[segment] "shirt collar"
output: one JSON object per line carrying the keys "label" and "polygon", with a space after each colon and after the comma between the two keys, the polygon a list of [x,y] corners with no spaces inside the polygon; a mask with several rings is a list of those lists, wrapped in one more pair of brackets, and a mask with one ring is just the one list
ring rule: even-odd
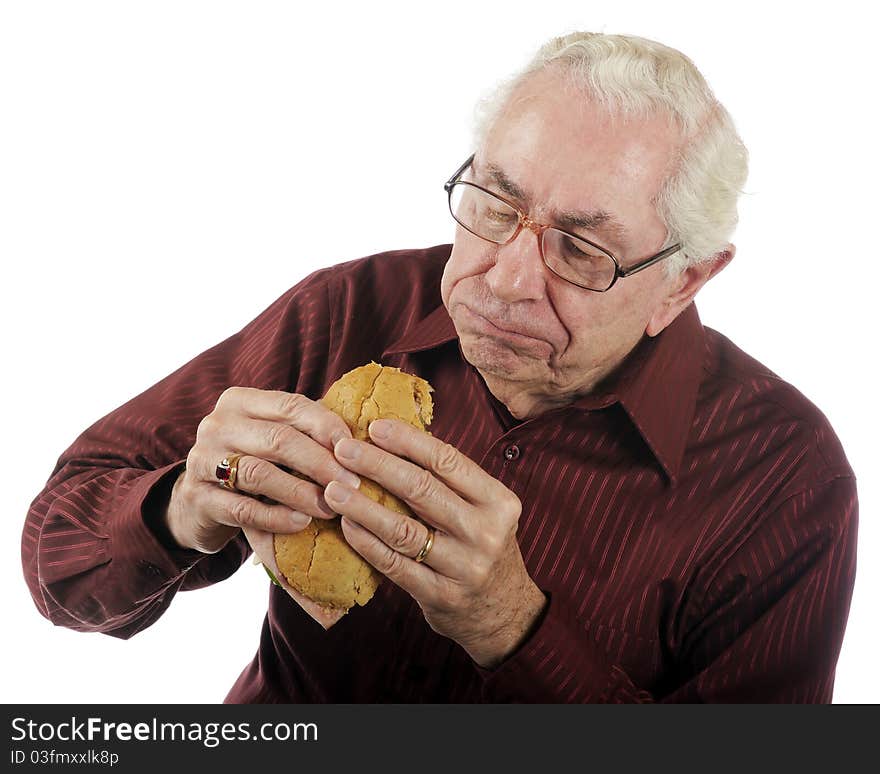
{"label": "shirt collar", "polygon": [[402,336],[383,352],[383,356],[416,352],[435,348],[458,338],[454,323],[442,303],[438,307],[417,323],[408,329]]}
{"label": "shirt collar", "polygon": [[695,305],[691,303],[668,327],[655,337],[644,337],[616,371],[592,394],[573,405],[588,409],[598,400],[608,405],[618,401],[673,484],[677,481],[694,416],[697,396],[701,381],[705,346],[704,331]]}
{"label": "shirt collar", "polygon": [[[693,418],[701,376],[704,347],[704,331],[695,305],[691,303],[665,330],[655,337],[645,337],[627,357],[618,369],[591,394],[573,403],[572,407],[584,410],[595,410],[619,403],[672,483],[677,480]],[[442,303],[383,352],[383,356],[417,352],[436,348],[457,339],[456,328]]]}

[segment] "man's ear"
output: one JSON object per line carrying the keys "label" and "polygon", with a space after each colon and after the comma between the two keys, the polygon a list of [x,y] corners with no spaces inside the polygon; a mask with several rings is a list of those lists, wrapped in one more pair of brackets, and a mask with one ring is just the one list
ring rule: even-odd
{"label": "man's ear", "polygon": [[646,326],[646,333],[650,336],[655,336],[667,327],[691,302],[699,290],[713,277],[731,262],[737,250],[733,244],[728,244],[724,249],[709,259],[698,263],[688,268],[676,277],[668,295],[660,304]]}

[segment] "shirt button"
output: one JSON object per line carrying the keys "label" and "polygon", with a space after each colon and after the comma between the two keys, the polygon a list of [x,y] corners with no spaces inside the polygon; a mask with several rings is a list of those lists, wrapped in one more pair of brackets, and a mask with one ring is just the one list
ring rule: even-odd
{"label": "shirt button", "polygon": [[510,445],[504,449],[504,456],[506,460],[511,461],[518,459],[520,455],[520,448],[516,445]]}

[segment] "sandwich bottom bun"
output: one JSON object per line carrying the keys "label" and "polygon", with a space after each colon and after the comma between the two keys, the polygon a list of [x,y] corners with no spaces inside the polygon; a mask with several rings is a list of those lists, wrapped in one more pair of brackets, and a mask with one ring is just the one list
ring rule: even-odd
{"label": "sandwich bottom bun", "polygon": [[[355,604],[364,605],[371,599],[383,577],[350,547],[343,536],[339,519],[314,518],[304,530],[291,534],[276,534],[247,530],[246,535],[254,551],[281,586],[317,621],[326,629],[341,618]],[[401,420],[423,431],[432,419],[433,407],[430,386],[425,380],[392,367],[371,362],[345,374],[332,384],[320,402],[343,418],[355,439],[369,442],[368,426],[374,419],[389,418]],[[407,505],[373,481],[361,477],[360,492],[391,510],[416,518]]]}

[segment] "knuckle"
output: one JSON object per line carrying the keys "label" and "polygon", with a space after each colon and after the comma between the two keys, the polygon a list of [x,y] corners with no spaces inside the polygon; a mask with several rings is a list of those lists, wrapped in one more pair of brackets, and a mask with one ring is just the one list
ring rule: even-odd
{"label": "knuckle", "polygon": [[190,449],[187,455],[184,468],[184,480],[187,480],[193,476],[195,470],[200,470],[198,461],[199,455],[198,443]]}
{"label": "knuckle", "polygon": [[187,486],[194,484],[198,481],[208,481],[212,483],[217,482],[213,475],[215,462],[208,461],[198,441],[187,454],[184,473],[182,477],[181,486]]}
{"label": "knuckle", "polygon": [[305,396],[297,393],[287,393],[283,396],[281,407],[282,414],[294,422],[299,420],[310,402]]}
{"label": "knuckle", "polygon": [[417,523],[411,519],[405,517],[397,521],[393,529],[390,539],[389,546],[397,551],[417,551],[421,546],[419,539],[419,535],[420,529]]}
{"label": "knuckle", "polygon": [[391,577],[400,575],[404,568],[404,559],[403,555],[395,551],[390,550],[385,552],[381,564],[380,571],[384,574]]}
{"label": "knuckle", "polygon": [[291,475],[292,482],[289,482],[288,493],[288,500],[294,503],[303,504],[307,502],[308,498],[307,493],[311,488],[309,483],[305,480]]}
{"label": "knuckle", "polygon": [[492,574],[493,563],[485,556],[481,556],[473,558],[470,564],[470,568],[472,581],[475,586],[479,587],[486,583]]}
{"label": "knuckle", "polygon": [[430,498],[433,491],[433,484],[434,480],[430,473],[425,470],[420,470],[411,476],[408,488],[408,495],[410,499],[417,501],[424,501]]}
{"label": "knuckle", "polygon": [[496,516],[482,533],[480,543],[487,558],[493,560],[502,555],[511,542],[515,542],[518,528],[518,516],[514,516],[512,511],[499,510]]}
{"label": "knuckle", "polygon": [[266,432],[266,447],[269,453],[276,455],[280,455],[289,445],[291,435],[294,431],[289,426],[281,424],[273,424]]}
{"label": "knuckle", "polygon": [[500,512],[504,524],[509,528],[512,526],[515,530],[521,514],[521,503],[518,497],[512,492],[508,491],[506,496],[502,501],[502,505]]}
{"label": "knuckle", "polygon": [[218,407],[235,401],[240,398],[243,388],[236,386],[230,386],[221,393],[216,404]]}
{"label": "knuckle", "polygon": [[506,541],[506,536],[499,532],[494,530],[488,530],[484,533],[483,540],[483,545],[487,556],[498,556],[501,552]]}
{"label": "knuckle", "polygon": [[241,497],[234,502],[231,507],[230,512],[233,521],[237,524],[243,527],[248,527],[255,526],[258,520],[258,515],[256,507],[256,502],[246,497]]}
{"label": "knuckle", "polygon": [[458,452],[449,444],[442,442],[433,446],[430,456],[430,463],[433,470],[442,475],[446,475],[454,473],[458,468],[460,464]]}
{"label": "knuckle", "polygon": [[270,469],[270,464],[262,460],[254,458],[243,458],[239,464],[237,479],[237,484],[248,491],[255,492],[261,492],[272,472]]}
{"label": "knuckle", "polygon": [[202,440],[215,434],[219,423],[213,413],[204,417],[200,422],[198,426],[196,436],[197,440]]}
{"label": "knuckle", "polygon": [[197,491],[201,490],[196,485],[194,470],[195,470],[194,457],[191,451],[187,458],[184,468],[179,475],[174,485],[171,497],[177,497],[182,501],[188,502]]}

